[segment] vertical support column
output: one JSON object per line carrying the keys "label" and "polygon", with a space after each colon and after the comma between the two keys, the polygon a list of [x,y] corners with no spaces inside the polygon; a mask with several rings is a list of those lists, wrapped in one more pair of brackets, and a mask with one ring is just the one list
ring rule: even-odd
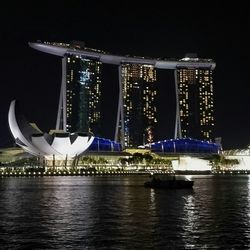
{"label": "vertical support column", "polygon": [[62,75],[63,73],[62,84],[63,88],[62,89],[62,98],[63,114],[63,131],[66,132],[66,122],[67,124],[66,117],[66,61],[67,59],[65,55],[62,60]]}
{"label": "vertical support column", "polygon": [[56,130],[61,130],[61,129],[66,132],[66,57],[65,55],[62,59],[62,77],[60,93],[58,109],[56,125]]}
{"label": "vertical support column", "polygon": [[[119,91],[118,100],[117,115],[116,123],[115,134],[114,141],[118,141],[119,134],[120,130],[119,128],[120,124],[121,112],[121,97],[122,99],[121,93],[120,82],[120,78],[119,80]],[[118,76],[119,78],[121,77],[119,76]],[[118,70],[120,71],[119,68]]]}
{"label": "vertical support column", "polygon": [[124,147],[124,119],[123,102],[123,94],[122,77],[122,67],[120,64],[118,68],[119,78],[119,91],[118,104],[117,117],[116,124],[115,137],[115,141],[118,141],[118,137],[120,133],[120,142],[123,149]]}
{"label": "vertical support column", "polygon": [[179,91],[178,84],[177,69],[174,70],[175,83],[176,99],[176,113],[175,130],[174,139],[181,138],[182,138],[181,127],[180,119],[180,115],[179,98]]}
{"label": "vertical support column", "polygon": [[60,95],[59,100],[58,110],[57,117],[56,126],[56,130],[60,130],[61,128],[61,122],[62,106],[62,87],[63,87],[61,83]]}

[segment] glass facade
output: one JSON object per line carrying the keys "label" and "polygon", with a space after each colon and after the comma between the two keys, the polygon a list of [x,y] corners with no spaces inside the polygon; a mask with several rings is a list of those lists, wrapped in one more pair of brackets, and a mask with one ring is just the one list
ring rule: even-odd
{"label": "glass facade", "polygon": [[182,137],[186,138],[187,137],[196,138],[201,140],[212,141],[214,138],[214,100],[213,81],[212,70],[208,68],[177,68],[177,76],[179,95],[179,104],[180,118]]}
{"label": "glass facade", "polygon": [[153,142],[154,136],[154,127],[157,122],[156,115],[156,71],[153,66],[149,65],[127,64],[122,64],[122,73],[123,99],[124,129],[124,143],[125,147],[136,147],[144,144]]}
{"label": "glass facade", "polygon": [[92,143],[88,149],[88,151],[95,151],[97,152],[101,151],[114,152],[118,152],[122,151],[121,146],[121,144],[111,140],[97,137],[95,137]]}
{"label": "glass facade", "polygon": [[101,116],[100,111],[100,102],[101,92],[100,88],[101,84],[101,73],[102,63],[98,61],[86,59],[79,56],[66,55],[66,61],[67,59],[66,68],[66,127],[68,132],[73,132],[77,131],[84,132],[91,132],[95,135],[99,135],[100,131],[100,120]]}

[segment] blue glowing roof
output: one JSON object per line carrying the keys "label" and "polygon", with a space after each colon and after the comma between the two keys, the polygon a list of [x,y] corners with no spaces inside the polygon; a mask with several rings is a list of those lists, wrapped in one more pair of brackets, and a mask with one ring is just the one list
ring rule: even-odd
{"label": "blue glowing roof", "polygon": [[95,137],[92,143],[88,149],[88,151],[94,151],[98,152],[103,151],[114,152],[118,152],[122,151],[121,146],[121,144],[117,142],[109,140],[110,139],[98,138],[100,137]]}
{"label": "blue glowing roof", "polygon": [[212,143],[210,142],[193,139],[188,138],[185,138],[181,139],[173,139],[167,140],[151,143],[150,147],[152,152],[171,153],[192,153],[211,154],[218,154],[220,147],[218,144]]}

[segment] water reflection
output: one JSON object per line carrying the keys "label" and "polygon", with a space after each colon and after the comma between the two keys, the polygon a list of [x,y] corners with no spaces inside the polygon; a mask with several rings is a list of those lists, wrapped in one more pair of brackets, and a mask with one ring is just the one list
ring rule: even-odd
{"label": "water reflection", "polygon": [[247,205],[246,186],[248,182],[248,178],[244,177],[241,178],[227,177],[225,178],[216,178],[196,180],[196,183],[200,190],[197,189],[193,197],[189,196],[186,201],[185,208],[187,219],[184,227],[183,238],[185,242],[185,247],[190,248],[213,248],[214,245],[223,247],[229,249],[236,249],[240,247],[249,248],[249,218],[246,216],[249,212],[249,206]]}
{"label": "water reflection", "polygon": [[250,249],[250,181],[248,176],[236,176],[195,178],[194,190],[155,190],[142,187],[146,177],[136,176],[120,177],[55,177],[33,178],[0,178],[0,211],[1,215],[0,230],[0,240],[5,249],[18,249],[22,248],[33,249],[128,249],[210,249],[216,248],[229,249]]}
{"label": "water reflection", "polygon": [[155,211],[155,190],[154,189],[150,189],[150,203],[149,208],[152,213],[156,212]]}

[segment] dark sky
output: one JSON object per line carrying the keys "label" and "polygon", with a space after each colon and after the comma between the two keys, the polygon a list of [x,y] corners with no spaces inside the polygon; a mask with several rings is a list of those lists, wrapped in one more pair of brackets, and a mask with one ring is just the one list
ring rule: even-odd
{"label": "dark sky", "polygon": [[[236,148],[245,148],[250,142],[250,86],[250,53],[249,49],[250,41],[250,16],[248,7],[241,5],[232,6],[209,2],[203,4],[190,1],[184,5],[178,0],[175,6],[163,1],[144,2],[130,1],[116,1],[118,5],[110,4],[105,1],[72,1],[42,1],[34,3],[19,4],[9,1],[5,6],[1,6],[0,24],[1,60],[0,137],[0,147],[5,147],[14,143],[8,128],[7,114],[10,102],[14,99],[19,99],[23,113],[30,122],[35,122],[44,132],[55,127],[56,116],[61,78],[61,63],[60,58],[34,50],[28,46],[28,41],[58,41],[69,42],[73,40],[80,40],[85,42],[88,47],[100,49],[116,54],[169,58],[182,58],[186,53],[195,52],[202,58],[213,58],[217,64],[214,72],[215,94],[216,137],[222,137],[223,149]],[[159,129],[162,139],[172,138],[174,133],[173,120],[175,107],[174,92],[174,79],[172,71],[162,70],[158,72],[159,86]],[[115,117],[117,102],[116,96],[118,80],[118,76],[116,67],[105,65],[103,93],[104,123],[105,136],[113,138]]]}

